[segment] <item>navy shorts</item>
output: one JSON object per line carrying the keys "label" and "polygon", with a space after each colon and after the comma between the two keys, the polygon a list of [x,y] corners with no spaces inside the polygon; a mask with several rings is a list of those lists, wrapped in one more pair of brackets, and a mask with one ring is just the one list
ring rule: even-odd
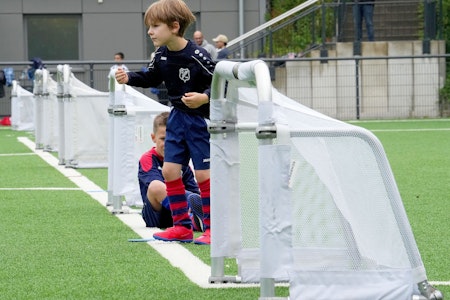
{"label": "navy shorts", "polygon": [[173,226],[173,222],[170,209],[167,209],[167,208],[163,206],[160,212],[154,211],[150,203],[147,200],[147,203],[144,203],[144,207],[142,209],[142,217],[145,223],[146,223],[146,227],[150,227],[167,228]]}
{"label": "navy shorts", "polygon": [[[167,228],[173,226],[173,221],[169,204],[167,198],[163,200],[161,211],[155,211],[151,205],[149,201],[145,201],[142,210],[142,217],[145,223],[146,223],[146,227],[150,227]],[[188,199],[190,195],[195,193],[186,190],[186,198]],[[197,208],[197,212],[199,209],[201,212],[201,200],[200,203],[200,209]],[[188,204],[189,206],[189,201]]]}
{"label": "navy shorts", "polygon": [[207,128],[207,122],[202,116],[187,113],[174,108],[170,113],[168,120],[166,129],[165,148],[165,154],[164,161],[184,165],[188,165],[191,158],[195,170],[206,170],[210,169],[210,142],[209,144],[210,135]]}

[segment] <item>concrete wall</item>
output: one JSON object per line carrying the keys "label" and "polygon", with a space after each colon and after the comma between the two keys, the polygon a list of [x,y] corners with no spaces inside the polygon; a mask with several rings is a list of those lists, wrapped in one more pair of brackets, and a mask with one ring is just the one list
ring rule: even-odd
{"label": "concrete wall", "polygon": [[[439,117],[439,108],[438,103],[439,89],[443,87],[445,79],[445,60],[437,58],[401,58],[405,56],[422,55],[422,41],[399,41],[397,42],[368,42],[362,44],[362,56],[358,66],[355,59],[341,60],[329,60],[326,64],[319,61],[301,60],[287,61],[285,68],[277,68],[276,73],[276,80],[273,85],[289,97],[305,105],[334,118],[345,120],[356,119],[359,111],[359,119],[428,118]],[[335,50],[329,52],[329,57],[353,58],[353,43],[338,43]],[[431,48],[431,54],[445,54],[445,41],[432,41]],[[375,59],[378,57],[399,57],[387,59]],[[311,56],[319,56],[319,52],[315,52]]]}
{"label": "concrete wall", "polygon": [[[23,14],[81,14],[80,43],[80,60],[112,60],[112,55],[119,50],[125,53],[126,59],[135,60],[147,59],[146,39],[146,31],[143,21],[143,15],[148,6],[155,1],[143,0],[105,0],[101,1],[97,0],[0,0],[0,61],[28,61]],[[239,0],[185,0],[191,10],[199,15],[196,29],[202,30],[206,39],[211,43],[213,38],[219,34],[226,34],[231,40],[239,35]],[[255,1],[244,1],[244,32],[248,31],[261,24],[261,15],[265,10],[265,1]]]}

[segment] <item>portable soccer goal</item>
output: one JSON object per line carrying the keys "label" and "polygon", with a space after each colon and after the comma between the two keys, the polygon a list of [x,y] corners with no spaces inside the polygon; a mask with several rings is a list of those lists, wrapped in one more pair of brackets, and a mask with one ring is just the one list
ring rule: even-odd
{"label": "portable soccer goal", "polygon": [[14,79],[12,83],[11,96],[11,129],[19,131],[34,131],[35,127],[34,124],[35,102],[33,93],[25,89]]}
{"label": "portable soccer goal", "polygon": [[[333,119],[306,107],[283,95],[272,87],[268,67],[263,61],[257,60],[244,63],[222,61],[217,64],[212,84],[210,133],[211,137],[211,214],[212,218],[211,271],[210,282],[260,282],[261,299],[272,299],[275,295],[275,283],[288,282],[290,299],[439,299],[443,296],[428,283],[425,269],[412,232],[394,177],[382,146],[378,139],[368,130]],[[238,274],[224,274],[224,258],[237,258]]]}
{"label": "portable soccer goal", "polygon": [[58,127],[59,121],[57,99],[57,84],[55,80],[51,78],[48,70],[44,69],[39,69],[35,71],[35,76],[33,86],[33,91],[35,102],[34,118],[35,126],[35,141],[36,149],[41,149],[54,152],[58,151],[58,136],[59,132]]}
{"label": "portable soccer goal", "polygon": [[96,90],[85,84],[74,76],[69,65],[57,65],[57,89],[56,94],[57,100],[58,122],[58,151],[59,163],[67,167],[76,168],[106,168],[108,165],[108,131],[109,126],[108,107],[109,93]]}
{"label": "portable soccer goal", "polygon": [[109,140],[108,179],[108,204],[113,206],[112,213],[120,213],[127,212],[122,208],[123,199],[129,207],[134,205],[141,206],[142,202],[138,180],[138,163],[142,154],[150,149],[154,144],[151,139],[151,134],[153,130],[153,120],[160,113],[171,110],[168,106],[161,104],[154,99],[150,98],[129,86],[118,84],[114,77],[114,74],[109,74],[109,104],[108,109],[110,122],[109,123]]}

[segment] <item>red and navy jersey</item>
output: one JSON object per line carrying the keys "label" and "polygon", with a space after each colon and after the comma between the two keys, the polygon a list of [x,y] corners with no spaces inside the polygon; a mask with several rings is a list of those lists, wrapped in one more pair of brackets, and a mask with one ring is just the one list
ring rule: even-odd
{"label": "red and navy jersey", "polygon": [[[154,147],[142,155],[139,162],[139,166],[138,177],[140,188],[142,200],[148,202],[147,195],[147,190],[149,185],[151,181],[156,180],[165,181],[162,174],[163,158],[156,151],[155,147]],[[186,190],[195,193],[200,194],[200,192],[193,173],[189,166],[182,166],[182,179]]]}
{"label": "red and navy jersey", "polygon": [[163,81],[168,91],[168,97],[173,107],[191,114],[197,114],[209,119],[209,103],[203,105],[198,108],[194,109],[189,108],[181,101],[181,97],[188,92],[206,93],[210,97],[210,88],[213,74],[215,67],[215,63],[205,49],[196,45],[196,44],[189,40],[184,50],[176,51],[171,51],[165,46],[160,47],[155,53],[154,59],[150,63],[146,71],[134,72],[128,72],[129,81],[128,85],[146,88],[159,86]]}

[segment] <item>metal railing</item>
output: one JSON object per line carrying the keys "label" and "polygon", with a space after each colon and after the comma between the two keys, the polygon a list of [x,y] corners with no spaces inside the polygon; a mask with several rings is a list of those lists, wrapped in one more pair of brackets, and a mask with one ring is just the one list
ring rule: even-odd
{"label": "metal railing", "polygon": [[[71,70],[78,79],[91,87],[100,91],[108,91],[108,75],[110,71],[110,67],[116,63],[113,61],[99,61],[44,61],[45,68],[49,70],[50,75],[56,76],[56,72],[57,66],[66,64],[70,65]],[[1,62],[0,60],[0,70],[9,67],[14,68],[14,77],[19,83],[23,87],[32,91],[33,82],[29,77],[27,73],[30,63],[21,61]],[[149,61],[147,60],[129,60],[125,62],[129,69],[135,71],[140,70],[148,65]],[[149,89],[138,89],[148,95],[152,94]]]}
{"label": "metal railing", "polygon": [[[362,119],[414,118],[431,117],[448,117],[450,113],[440,102],[439,93],[445,82],[446,70],[446,60],[450,60],[450,54],[434,55],[398,56],[381,56],[365,57],[361,56],[331,57],[315,57],[263,59],[270,67],[273,86],[292,99],[332,117],[343,120]],[[61,62],[45,63],[51,74],[55,77],[57,64],[69,64],[75,76],[86,84],[100,91],[108,91],[108,78],[109,68],[114,62],[93,61]],[[32,88],[32,81],[28,79],[20,79],[23,68],[28,66],[28,62],[0,62],[0,69],[7,67],[14,67],[16,79],[26,88]],[[0,99],[0,115],[10,115],[10,93],[7,88],[7,97]],[[125,61],[130,70],[139,70],[149,61]],[[138,90],[155,99],[156,95],[152,93],[150,89],[139,89]]]}
{"label": "metal railing", "polygon": [[[269,58],[280,57],[305,57],[313,50],[320,49],[322,56],[327,56],[327,50],[333,49],[337,42],[354,42],[354,27],[352,15],[352,8],[355,2],[346,0],[309,0],[232,40],[227,45],[232,59],[248,59],[265,57]],[[395,1],[376,1],[374,19],[375,29],[379,37],[375,40],[388,41],[414,39],[419,39],[423,41],[423,53],[430,53],[430,41],[442,38],[443,25],[442,0],[399,0]],[[395,15],[396,11],[405,13],[401,15]]]}

